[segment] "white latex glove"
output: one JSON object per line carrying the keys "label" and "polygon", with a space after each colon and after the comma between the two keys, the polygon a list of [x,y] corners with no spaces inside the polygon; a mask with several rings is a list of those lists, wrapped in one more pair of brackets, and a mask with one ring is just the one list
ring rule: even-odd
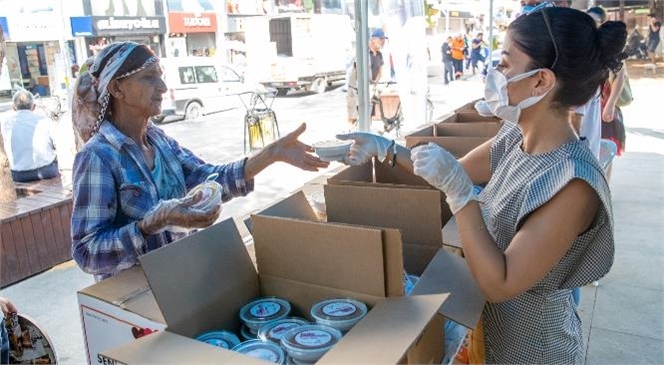
{"label": "white latex glove", "polygon": [[385,160],[389,148],[393,146],[394,141],[388,139],[371,133],[363,132],[352,132],[354,133],[342,134],[337,135],[336,138],[340,140],[353,140],[354,142],[349,152],[348,156],[345,157],[345,162],[350,165],[361,165],[369,161],[375,155],[381,162]]}
{"label": "white latex glove", "polygon": [[221,205],[212,206],[209,210],[198,209],[194,207],[202,198],[201,192],[194,195],[188,196],[179,199],[161,200],[138,223],[139,229],[146,235],[158,233],[167,230],[185,232],[195,228],[204,228],[213,224],[219,216],[221,209]]}
{"label": "white latex glove", "polygon": [[446,150],[432,143],[411,149],[411,156],[415,174],[425,179],[428,183],[442,191],[446,194],[446,200],[453,214],[455,214],[472,200],[476,200],[472,182],[462,167],[454,156]]}

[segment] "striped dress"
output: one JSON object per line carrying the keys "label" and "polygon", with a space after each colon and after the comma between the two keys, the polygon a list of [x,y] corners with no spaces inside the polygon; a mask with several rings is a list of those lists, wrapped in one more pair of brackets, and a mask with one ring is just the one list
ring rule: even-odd
{"label": "striped dress", "polygon": [[501,303],[488,303],[483,311],[486,363],[515,364],[550,364],[555,363],[582,364],[583,343],[580,319],[571,295],[571,289],[588,284],[606,275],[612,266],[614,254],[613,221],[609,187],[602,170],[589,148],[581,141],[569,142],[552,151],[538,155],[527,154],[521,148],[523,140],[520,129],[513,123],[504,123],[491,148],[491,167],[492,177],[480,197],[483,202],[482,211],[488,229],[500,249],[504,252],[521,226],[532,212],[547,202],[573,179],[580,179],[588,183],[597,193],[601,201],[599,210],[590,229],[578,237],[564,257],[543,279],[521,295]]}

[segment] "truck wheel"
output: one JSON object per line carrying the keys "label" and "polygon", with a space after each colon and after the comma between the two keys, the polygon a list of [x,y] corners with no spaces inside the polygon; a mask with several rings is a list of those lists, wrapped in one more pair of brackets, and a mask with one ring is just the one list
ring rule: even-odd
{"label": "truck wheel", "polygon": [[327,87],[327,83],[325,79],[326,78],[318,78],[314,80],[314,81],[310,86],[310,90],[318,94],[321,94],[325,92]]}
{"label": "truck wheel", "polygon": [[193,120],[201,118],[204,114],[204,110],[203,105],[196,101],[191,101],[187,106],[185,110],[185,120]]}
{"label": "truck wheel", "polygon": [[289,89],[283,88],[277,88],[277,92],[276,95],[279,96],[284,96],[288,94]]}

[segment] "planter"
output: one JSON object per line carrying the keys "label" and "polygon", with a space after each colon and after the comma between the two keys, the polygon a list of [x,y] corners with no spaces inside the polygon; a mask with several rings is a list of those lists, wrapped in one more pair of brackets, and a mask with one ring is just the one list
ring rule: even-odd
{"label": "planter", "polygon": [[31,183],[15,183],[19,198],[14,202],[0,204],[0,248],[2,252],[0,256],[0,287],[4,287],[46,270],[71,259],[71,239],[70,224],[72,204],[71,192],[62,189],[59,178]]}

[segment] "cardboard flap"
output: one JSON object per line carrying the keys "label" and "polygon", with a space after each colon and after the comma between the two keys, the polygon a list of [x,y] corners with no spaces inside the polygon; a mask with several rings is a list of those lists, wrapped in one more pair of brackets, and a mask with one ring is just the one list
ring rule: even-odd
{"label": "cardboard flap", "polygon": [[326,210],[328,222],[351,223],[379,227],[395,228],[401,230],[403,243],[442,247],[440,194],[439,190],[401,188],[397,189],[381,188],[370,186],[359,187],[353,186],[325,186],[325,192]]}
{"label": "cardboard flap", "polygon": [[438,137],[430,136],[428,137],[418,136],[408,137],[406,141],[406,145],[409,149],[422,144],[434,143],[444,148],[454,155],[455,157],[460,158],[464,156],[478,146],[491,139],[488,137]]}
{"label": "cardboard flap", "polygon": [[227,219],[208,228],[140,257],[141,262],[155,297],[170,331],[185,336],[192,337],[206,330],[222,328],[239,329],[239,320],[236,314],[221,310],[218,303],[223,303],[228,307],[239,308],[258,294],[258,278],[253,265],[233,220]]}
{"label": "cardboard flap", "polygon": [[142,268],[140,266],[136,266],[121,272],[114,276],[81,290],[80,293],[88,295],[112,304],[131,312],[152,320],[165,323],[164,317],[158,307]]}
{"label": "cardboard flap", "polygon": [[437,295],[431,295],[388,298],[380,302],[370,310],[366,317],[356,325],[342,338],[340,342],[323,356],[316,364],[397,364],[406,354],[409,349],[418,339],[428,324],[438,311],[447,298],[447,293]]}
{"label": "cardboard flap", "polygon": [[[201,342],[195,341],[179,335],[165,331],[146,336],[119,347],[103,351],[102,356],[117,363],[128,364],[185,364],[189,363],[204,364],[249,364],[264,365],[269,363],[245,355]],[[102,362],[106,364],[113,364],[113,362]]]}
{"label": "cardboard flap", "polygon": [[356,166],[350,166],[334,175],[328,178],[328,184],[332,185],[335,184],[342,184],[348,181],[357,181],[368,182],[370,183],[374,181],[373,174],[373,165],[371,161],[362,165]]}
{"label": "cardboard flap", "polygon": [[270,217],[259,215],[252,215],[253,235],[258,269],[261,274],[335,288],[339,288],[375,296],[385,296],[385,273],[383,265],[384,260],[382,230],[373,228],[315,222],[310,222],[278,217]]}
{"label": "cardboard flap", "polygon": [[466,262],[463,258],[440,249],[418,281],[410,295],[421,295],[441,293],[450,293],[449,299],[445,301],[440,311],[444,316],[468,328],[474,328],[478,322],[484,307],[485,299],[471,274]]}
{"label": "cardboard flap", "polygon": [[381,163],[376,158],[374,166],[375,170],[376,182],[417,186],[425,186],[433,189],[430,184],[420,177],[398,165],[393,167],[389,165],[387,159]]}
{"label": "cardboard flap", "polygon": [[499,131],[501,126],[499,123],[491,122],[487,122],[479,121],[481,122],[469,123],[442,123],[436,124],[435,136],[451,136],[474,137],[485,137],[490,138],[495,136]]}
{"label": "cardboard flap", "polygon": [[[305,196],[304,192],[300,190],[286,198],[266,208],[258,213],[260,215],[281,217],[294,218],[311,221],[317,221],[317,216]],[[250,232],[252,231],[252,223],[250,218],[245,219],[245,225]]]}
{"label": "cardboard flap", "polygon": [[455,217],[452,217],[443,228],[442,232],[443,238],[443,243],[447,245],[462,249],[461,243],[457,228],[456,221]]}

